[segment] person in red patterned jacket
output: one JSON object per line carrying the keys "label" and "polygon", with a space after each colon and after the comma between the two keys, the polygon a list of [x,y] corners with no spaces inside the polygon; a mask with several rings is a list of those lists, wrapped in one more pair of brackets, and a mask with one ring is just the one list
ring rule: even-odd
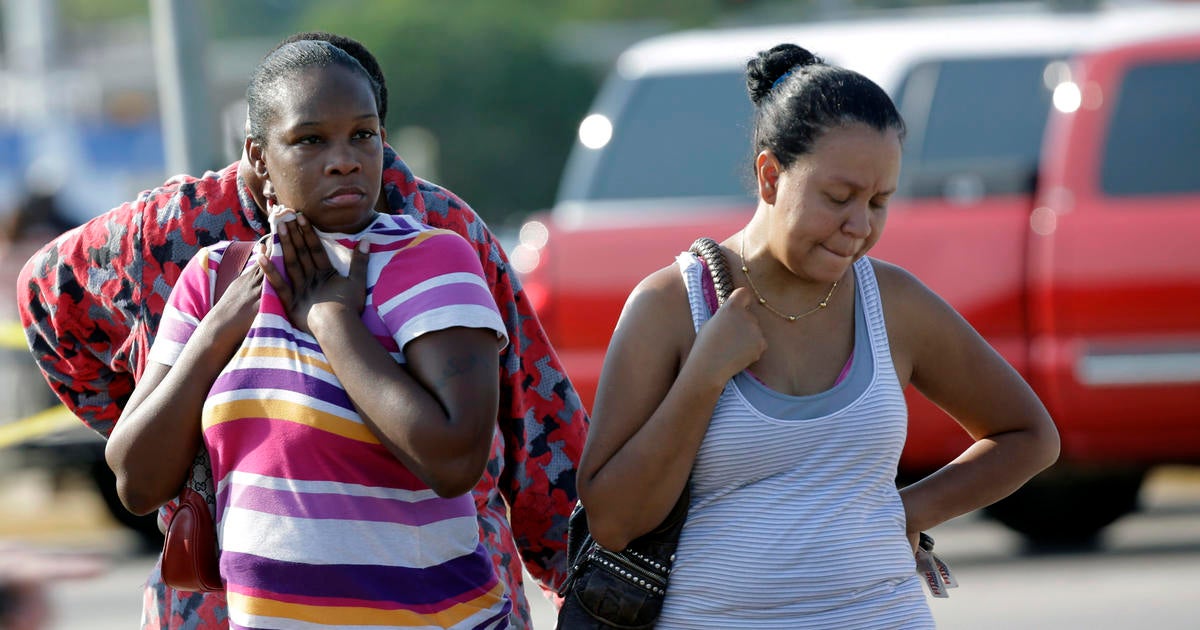
{"label": "person in red patterned jacket", "polygon": [[[260,182],[245,159],[200,177],[179,176],[53,240],[26,263],[18,279],[18,307],[33,356],[57,396],[89,427],[107,437],[141,374],[171,287],[196,250],[222,240],[257,238],[269,230]],[[567,520],[576,502],[575,475],[589,420],[502,248],[477,214],[452,192],[415,176],[390,147],[386,146],[380,210],[411,215],[424,224],[458,232],[476,248],[493,295],[504,319],[510,341],[500,358],[500,405],[492,451],[484,476],[474,490],[482,537],[514,600],[513,628],[532,627],[522,587],[522,564],[549,595],[565,580]],[[226,627],[224,594],[171,591],[163,584],[157,566],[148,580],[143,607],[143,629]],[[377,62],[357,41],[326,33],[303,33],[284,40],[321,39],[351,53],[383,85]],[[175,506],[171,503],[160,512],[160,523]],[[379,115],[385,117],[386,94]]]}

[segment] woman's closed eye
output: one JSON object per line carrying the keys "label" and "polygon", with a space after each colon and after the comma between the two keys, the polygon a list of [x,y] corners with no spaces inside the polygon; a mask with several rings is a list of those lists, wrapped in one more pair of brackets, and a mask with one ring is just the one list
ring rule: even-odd
{"label": "woman's closed eye", "polygon": [[877,194],[870,199],[870,208],[877,210],[881,210],[886,209],[895,190],[894,188],[892,189],[886,189],[877,193]]}
{"label": "woman's closed eye", "polygon": [[[843,207],[849,204],[855,197],[855,195],[848,195],[842,196],[827,194],[828,200],[834,205],[838,207]],[[890,199],[890,195],[881,195],[872,198],[869,202],[869,206],[875,210],[881,210],[886,208]]]}

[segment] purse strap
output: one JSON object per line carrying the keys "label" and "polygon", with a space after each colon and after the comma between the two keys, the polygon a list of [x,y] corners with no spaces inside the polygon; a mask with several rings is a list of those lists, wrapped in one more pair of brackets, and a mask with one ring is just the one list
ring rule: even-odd
{"label": "purse strap", "polygon": [[702,237],[695,240],[688,250],[702,259],[705,263],[711,276],[717,296],[718,305],[722,305],[733,290],[734,286],[728,263],[719,245],[714,239],[707,237]]}
{"label": "purse strap", "polygon": [[[216,304],[231,284],[243,271],[253,250],[255,242],[234,240],[228,245],[218,266],[211,307]],[[193,462],[184,487],[198,493],[208,505],[211,513],[215,514],[215,487],[209,455],[206,448],[201,445]]]}
{"label": "purse strap", "polygon": [[212,303],[210,307],[216,304],[232,282],[238,277],[245,268],[255,243],[251,241],[241,241],[235,240],[230,242],[225,251],[219,264],[216,277]]}

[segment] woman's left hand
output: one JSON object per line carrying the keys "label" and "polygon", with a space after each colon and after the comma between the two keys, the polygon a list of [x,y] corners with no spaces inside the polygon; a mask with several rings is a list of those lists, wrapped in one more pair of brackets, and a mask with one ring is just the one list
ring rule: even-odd
{"label": "woman's left hand", "polygon": [[280,299],[292,324],[302,331],[311,334],[310,319],[317,310],[331,306],[361,313],[365,305],[366,287],[366,243],[362,242],[354,249],[348,277],[341,276],[331,263],[322,243],[309,222],[303,215],[297,213],[296,220],[280,224],[278,231],[287,278],[283,276],[268,258],[260,256],[258,263]]}

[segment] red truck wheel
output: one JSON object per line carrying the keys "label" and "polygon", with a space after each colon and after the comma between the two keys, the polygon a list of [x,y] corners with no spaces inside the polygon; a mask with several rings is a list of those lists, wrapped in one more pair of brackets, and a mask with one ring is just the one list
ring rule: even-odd
{"label": "red truck wheel", "polygon": [[1147,471],[1143,469],[1096,470],[1056,466],[1036,477],[1012,495],[984,509],[986,514],[1022,535],[1032,549],[1095,546],[1103,529],[1121,517],[1137,509],[1139,491]]}

